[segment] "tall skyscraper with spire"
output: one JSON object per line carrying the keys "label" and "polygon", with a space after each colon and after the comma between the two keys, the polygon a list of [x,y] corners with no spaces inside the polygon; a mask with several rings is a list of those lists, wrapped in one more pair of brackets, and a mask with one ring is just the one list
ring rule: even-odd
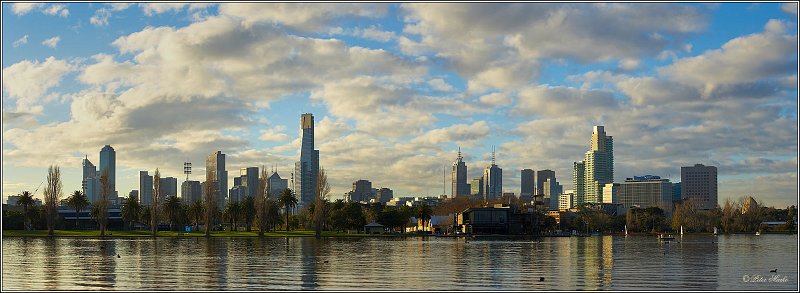
{"label": "tall skyscraper with spire", "polygon": [[492,161],[491,165],[485,168],[484,173],[484,193],[484,200],[490,200],[502,197],[502,170],[496,164],[495,152],[493,148],[492,155]]}
{"label": "tall skyscraper with spire", "polygon": [[452,169],[452,184],[451,195],[453,198],[458,197],[469,196],[470,194],[469,186],[467,183],[467,167],[464,161],[459,147],[457,159],[453,164]]}
{"label": "tall skyscraper with spire", "polygon": [[314,199],[318,172],[319,168],[319,151],[314,149],[314,119],[313,114],[307,113],[301,115],[300,123],[302,132],[300,161],[296,162],[295,166],[294,185],[294,190],[298,197],[298,210],[309,205]]}
{"label": "tall skyscraper with spire", "polygon": [[116,159],[115,150],[110,145],[106,145],[100,150],[99,173],[98,178],[103,174],[104,170],[108,170],[109,182],[111,194],[109,195],[109,199],[116,200],[118,196],[115,186],[115,181]]}
{"label": "tall skyscraper with spire", "polygon": [[[605,134],[604,126],[594,126],[589,150],[585,153],[584,162],[575,162],[573,171],[576,196],[576,205],[587,203],[598,203],[602,202],[603,187],[608,183],[613,183],[613,138]],[[583,175],[577,169],[582,165],[583,167]],[[577,184],[578,181],[583,182],[583,187]]]}

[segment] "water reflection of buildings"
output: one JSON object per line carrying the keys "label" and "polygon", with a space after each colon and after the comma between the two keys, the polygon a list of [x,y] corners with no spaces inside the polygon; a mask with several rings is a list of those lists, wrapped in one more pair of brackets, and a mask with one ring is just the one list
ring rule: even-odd
{"label": "water reflection of buildings", "polygon": [[318,287],[317,274],[319,273],[317,267],[319,251],[320,239],[303,239],[304,241],[300,241],[301,261],[302,272],[300,277],[301,281],[302,290],[316,290]]}

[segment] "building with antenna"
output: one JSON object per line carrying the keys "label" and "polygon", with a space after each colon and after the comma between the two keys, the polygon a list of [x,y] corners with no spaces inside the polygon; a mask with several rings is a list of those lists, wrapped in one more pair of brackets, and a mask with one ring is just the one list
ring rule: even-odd
{"label": "building with antenna", "polygon": [[453,164],[452,169],[452,184],[451,195],[453,198],[458,197],[469,196],[470,192],[469,188],[469,184],[467,182],[467,167],[464,161],[459,147],[458,151],[458,155],[456,160]]}
{"label": "building with antenna", "polygon": [[502,197],[502,169],[496,165],[496,160],[494,148],[493,147],[492,156],[492,161],[490,166],[486,167],[484,171],[483,182],[484,187],[483,190],[484,195],[483,197],[485,201],[491,200]]}
{"label": "building with antenna", "polygon": [[288,188],[289,188],[289,184],[288,179],[282,179],[278,173],[276,168],[274,168],[271,175],[268,178],[268,189],[271,196],[277,196],[283,191]]}

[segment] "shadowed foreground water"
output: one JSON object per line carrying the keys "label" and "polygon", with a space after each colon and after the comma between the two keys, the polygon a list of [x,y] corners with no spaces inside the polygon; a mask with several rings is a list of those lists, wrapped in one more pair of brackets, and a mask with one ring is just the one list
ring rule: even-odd
{"label": "shadowed foreground water", "polygon": [[107,239],[24,237],[4,237],[2,247],[2,290],[85,290],[100,289],[123,290],[348,290],[644,290],[798,290],[798,256],[797,235],[728,235],[722,236],[690,235],[665,244],[650,236],[607,236],[542,238],[511,240],[469,240],[446,238],[336,238],[319,240],[311,238],[175,238]]}

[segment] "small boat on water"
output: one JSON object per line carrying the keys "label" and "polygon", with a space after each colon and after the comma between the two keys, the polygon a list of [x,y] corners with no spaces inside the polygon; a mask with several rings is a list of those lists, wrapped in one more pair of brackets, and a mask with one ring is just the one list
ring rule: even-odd
{"label": "small boat on water", "polygon": [[673,240],[676,238],[671,234],[659,234],[658,239],[661,240]]}
{"label": "small boat on water", "polygon": [[624,233],[627,237],[628,234],[628,231],[627,226],[626,224],[625,227]]}
{"label": "small boat on water", "polygon": [[756,231],[755,235],[758,236],[762,235],[761,234],[760,231]]}
{"label": "small boat on water", "polygon": [[682,225],[680,228],[680,235],[684,235],[684,230]]}
{"label": "small boat on water", "polygon": [[714,227],[713,234],[714,235],[718,235],[718,231],[717,227]]}

